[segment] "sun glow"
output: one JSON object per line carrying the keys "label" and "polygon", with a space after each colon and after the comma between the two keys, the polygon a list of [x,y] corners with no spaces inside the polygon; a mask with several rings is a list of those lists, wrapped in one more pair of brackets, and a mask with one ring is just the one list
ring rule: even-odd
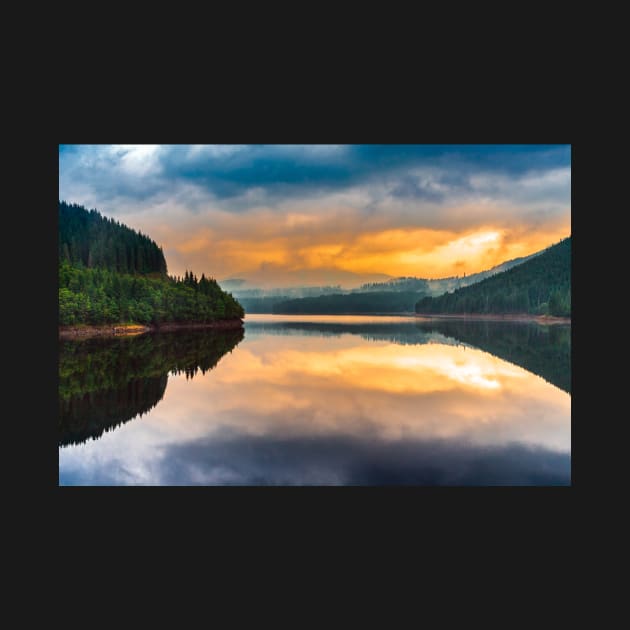
{"label": "sun glow", "polygon": [[[339,284],[345,289],[391,277],[410,276],[435,279],[484,271],[513,258],[534,254],[571,234],[570,159],[568,148],[507,149],[481,145],[465,155],[448,145],[439,150],[440,160],[426,160],[435,147],[392,147],[376,149],[356,146],[126,145],[76,145],[60,152],[60,196],[94,208],[153,238],[163,248],[171,274],[182,275],[187,268],[220,279],[242,277],[253,287]],[[555,155],[551,163],[537,162],[532,157]],[[500,157],[500,168],[490,167],[494,160]],[[358,177],[348,176],[355,165]],[[521,165],[511,169],[511,160]]]}
{"label": "sun glow", "polygon": [[[254,379],[264,362],[267,378],[279,383],[286,382],[299,373],[302,378],[323,379],[318,385],[325,389],[327,379],[332,378],[336,387],[342,382],[357,390],[367,389],[394,392],[422,393],[448,390],[465,386],[481,393],[501,390],[505,387],[509,387],[512,380],[521,378],[524,372],[485,353],[471,349],[464,354],[461,347],[430,344],[419,346],[402,346],[395,344],[380,344],[372,347],[358,346],[341,348],[333,352],[318,352],[316,347],[267,353],[263,356],[250,355],[248,360],[244,360],[241,368],[244,372],[234,376],[240,379],[248,373]],[[240,353],[244,355],[248,352],[244,347]]]}

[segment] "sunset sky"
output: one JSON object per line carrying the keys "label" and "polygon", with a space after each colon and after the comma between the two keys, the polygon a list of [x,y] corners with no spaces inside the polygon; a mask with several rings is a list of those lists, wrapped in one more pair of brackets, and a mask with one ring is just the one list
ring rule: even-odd
{"label": "sunset sky", "polygon": [[148,235],[163,247],[170,274],[183,275],[185,268],[219,279],[243,278],[249,286],[274,287],[333,284],[351,287],[364,282],[402,276],[433,278],[476,273],[512,258],[540,250],[571,234],[571,145],[59,145],[59,199],[94,209]]}

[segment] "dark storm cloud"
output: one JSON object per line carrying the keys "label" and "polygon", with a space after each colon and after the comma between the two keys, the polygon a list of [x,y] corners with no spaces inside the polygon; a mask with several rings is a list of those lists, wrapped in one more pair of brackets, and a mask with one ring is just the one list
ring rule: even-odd
{"label": "dark storm cloud", "polygon": [[164,177],[199,184],[219,198],[241,196],[246,189],[260,188],[280,196],[297,194],[317,190],[328,192],[373,180],[382,181],[400,174],[400,182],[394,186],[394,195],[424,198],[435,200],[443,199],[444,192],[431,187],[431,182],[423,181],[406,174],[412,167],[435,167],[444,170],[437,176],[437,182],[451,189],[456,187],[467,188],[467,175],[482,169],[509,175],[521,174],[529,170],[545,169],[568,165],[569,151],[568,147],[530,146],[519,147],[499,146],[472,147],[468,146],[368,145],[352,145],[318,153],[318,147],[253,145],[227,153],[210,154],[202,150],[192,155],[188,147],[170,147],[160,157]]}
{"label": "dark storm cloud", "polygon": [[[127,197],[135,200],[153,198],[165,193],[173,193],[182,185],[196,186],[218,200],[236,199],[255,189],[267,202],[309,194],[325,194],[357,185],[388,182],[395,197],[439,201],[453,192],[470,190],[468,176],[481,171],[516,176],[531,171],[547,170],[570,165],[570,150],[569,146],[535,145],[512,146],[504,145],[353,145],[334,147],[319,145],[269,145],[192,147],[187,145],[165,145],[160,147],[152,158],[153,168],[138,172],[120,165],[129,149],[101,146],[83,146],[60,145],[60,169],[63,186],[89,184],[98,190],[103,199]],[[431,178],[419,177],[412,172],[416,168],[432,168]],[[231,209],[239,209],[238,203]]]}
{"label": "dark storm cloud", "polygon": [[452,145],[357,145],[353,147],[357,160],[367,165],[376,163],[393,167],[407,164],[418,165],[434,165],[443,166],[456,163],[459,168],[502,172],[508,174],[520,174],[530,170],[555,168],[569,165],[570,159],[570,145]]}
{"label": "dark storm cloud", "polygon": [[300,147],[280,147],[257,145],[237,150],[233,153],[211,154],[202,150],[192,156],[186,147],[175,147],[165,152],[161,160],[165,175],[179,180],[196,183],[208,189],[218,198],[238,196],[245,190],[252,188],[272,189],[281,192],[289,192],[293,187],[306,188],[328,187],[337,185],[345,186],[355,175],[351,161],[340,160],[333,154],[328,153],[321,157],[309,153],[308,149]]}
{"label": "dark storm cloud", "polygon": [[475,446],[454,441],[430,441],[408,440],[391,442],[379,440],[369,441],[343,437],[299,437],[284,439],[271,436],[225,436],[205,441],[173,446],[165,450],[161,465],[161,484],[276,485],[569,485],[571,472],[570,454],[530,448],[518,444],[502,447]]}

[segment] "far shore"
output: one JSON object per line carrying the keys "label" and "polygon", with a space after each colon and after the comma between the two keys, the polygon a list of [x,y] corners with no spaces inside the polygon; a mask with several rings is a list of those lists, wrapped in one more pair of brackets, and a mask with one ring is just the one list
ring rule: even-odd
{"label": "far shore", "polygon": [[178,330],[205,329],[235,329],[242,328],[243,322],[240,318],[222,320],[206,323],[166,323],[159,326],[151,325],[123,324],[67,326],[59,326],[59,339],[72,339],[94,337],[131,336],[143,334],[149,332],[164,332]]}
{"label": "far shore", "polygon": [[527,322],[534,322],[545,325],[560,324],[571,324],[571,318],[546,315],[535,315],[526,313],[492,314],[428,314],[416,313],[415,317],[422,319],[444,319],[467,320],[502,321]]}

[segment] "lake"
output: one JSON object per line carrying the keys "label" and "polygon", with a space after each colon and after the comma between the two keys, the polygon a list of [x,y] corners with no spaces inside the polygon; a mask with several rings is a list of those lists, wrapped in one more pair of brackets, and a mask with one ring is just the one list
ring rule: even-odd
{"label": "lake", "polygon": [[543,326],[531,323],[476,321],[425,321],[410,317],[247,315],[244,331],[183,331],[107,339],[59,342],[59,485],[571,485],[571,327],[566,325]]}

